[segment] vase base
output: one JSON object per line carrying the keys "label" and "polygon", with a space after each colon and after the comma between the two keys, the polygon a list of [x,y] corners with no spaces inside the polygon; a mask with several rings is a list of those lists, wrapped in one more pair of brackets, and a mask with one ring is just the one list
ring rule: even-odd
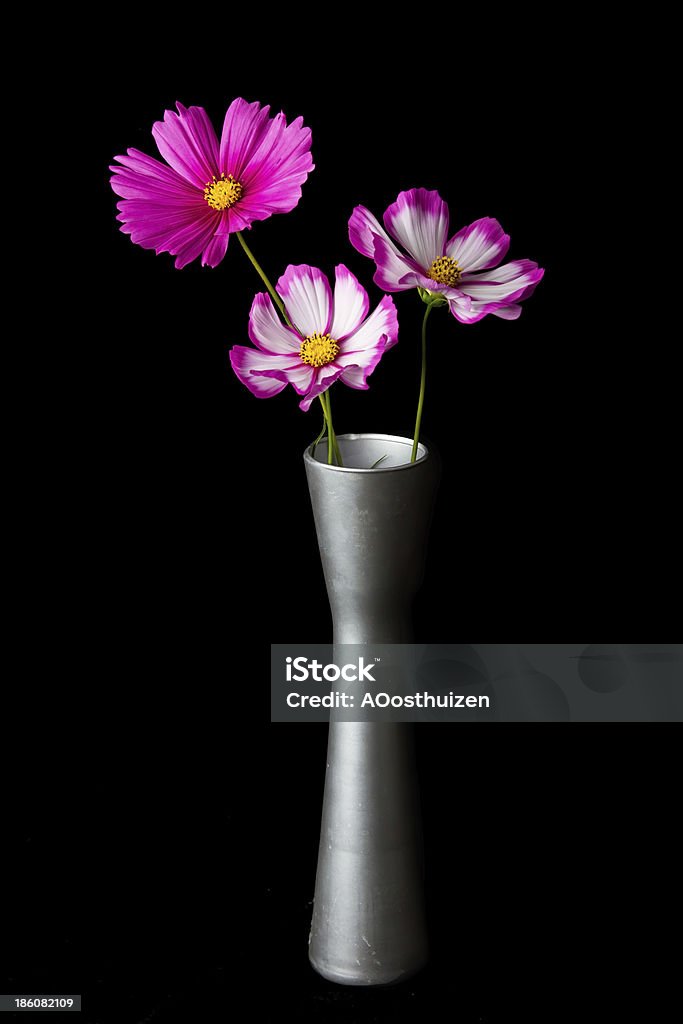
{"label": "vase base", "polygon": [[376,966],[370,971],[362,971],[361,967],[357,972],[345,971],[321,964],[309,956],[309,960],[314,970],[328,982],[349,987],[381,987],[386,988],[399,985],[411,979],[427,965],[427,955],[419,962],[404,970],[382,973]]}

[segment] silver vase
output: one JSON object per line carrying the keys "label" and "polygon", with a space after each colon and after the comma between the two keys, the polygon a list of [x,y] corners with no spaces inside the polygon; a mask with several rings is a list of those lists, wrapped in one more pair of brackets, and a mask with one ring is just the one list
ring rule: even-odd
{"label": "silver vase", "polygon": [[[421,825],[411,725],[331,720],[324,801],[309,956],[315,970],[330,981],[346,985],[387,985],[403,980],[424,966],[428,953],[424,906]],[[323,442],[304,456],[319,546],[333,621],[335,644],[407,643],[411,642],[411,602],[423,576],[424,557],[438,475],[435,457],[420,445],[418,462],[410,464],[411,440],[379,433],[339,436],[344,468],[327,465],[327,445]]]}

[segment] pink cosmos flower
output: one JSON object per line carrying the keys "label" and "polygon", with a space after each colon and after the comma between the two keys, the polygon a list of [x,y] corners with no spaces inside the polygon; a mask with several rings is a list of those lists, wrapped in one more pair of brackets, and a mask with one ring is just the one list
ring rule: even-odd
{"label": "pink cosmos flower", "polygon": [[179,270],[202,254],[202,265],[217,266],[225,255],[230,234],[250,227],[253,222],[293,210],[301,197],[301,186],[313,168],[310,129],[304,127],[301,116],[288,126],[283,112],[269,119],[269,107],[239,99],[234,99],[225,116],[220,143],[204,108],[177,103],[178,114],[167,109],[163,120],[154,124],[152,133],[164,163],[136,149],[128,149],[126,155],[117,156],[110,182],[115,193],[124,199],[118,205],[121,230],[142,247],[176,256],[175,265]]}
{"label": "pink cosmos flower", "polygon": [[448,240],[449,209],[437,192],[420,188],[402,192],[384,214],[385,230],[363,205],[355,208],[349,222],[349,240],[360,253],[374,259],[377,269],[373,280],[383,290],[393,292],[419,287],[443,296],[455,317],[464,324],[476,323],[489,313],[505,319],[516,319],[521,313],[520,301],[530,296],[543,276],[544,270],[531,260],[519,260],[498,266],[508,249],[510,240],[496,219],[483,218],[460,230]]}
{"label": "pink cosmos flower", "polygon": [[267,398],[280,393],[289,382],[298,394],[304,396],[299,406],[307,412],[313,399],[324,392],[338,379],[353,388],[367,390],[367,379],[375,368],[384,352],[396,343],[398,336],[397,315],[393,299],[385,295],[370,317],[368,294],[345,265],[337,265],[334,296],[327,278],[318,268],[305,265],[295,266],[290,265],[278,282],[276,290],[282,298],[294,328],[290,329],[280,321],[270,296],[266,293],[256,294],[250,312],[249,335],[256,349],[238,345],[230,351],[231,364],[237,376],[257,398]]}

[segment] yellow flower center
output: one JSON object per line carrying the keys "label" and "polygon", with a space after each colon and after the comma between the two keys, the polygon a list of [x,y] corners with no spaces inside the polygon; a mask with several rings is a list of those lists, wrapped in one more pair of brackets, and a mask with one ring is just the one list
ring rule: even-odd
{"label": "yellow flower center", "polygon": [[454,286],[461,277],[461,271],[456,260],[450,257],[443,256],[434,260],[429,271],[427,276],[433,281],[450,286]]}
{"label": "yellow flower center", "polygon": [[212,182],[208,182],[204,190],[204,197],[209,206],[218,211],[222,211],[234,205],[240,198],[242,194],[242,185],[234,179],[233,174],[222,174],[218,180],[214,174]]}
{"label": "yellow flower center", "polygon": [[314,367],[321,367],[332,362],[341,350],[338,343],[327,334],[323,335],[316,332],[301,342],[300,351],[300,357],[304,363]]}

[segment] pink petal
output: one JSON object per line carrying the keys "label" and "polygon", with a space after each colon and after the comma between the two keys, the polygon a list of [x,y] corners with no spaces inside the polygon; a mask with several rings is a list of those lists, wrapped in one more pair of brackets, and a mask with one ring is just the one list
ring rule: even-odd
{"label": "pink petal", "polygon": [[374,257],[377,267],[373,280],[384,291],[393,292],[411,289],[417,287],[423,276],[414,261],[401,254],[391,242],[387,242],[377,235],[374,240]]}
{"label": "pink petal", "polygon": [[506,304],[502,302],[472,302],[470,307],[466,308],[456,302],[449,302],[450,311],[460,323],[467,324],[477,323],[489,314],[505,319],[512,320],[517,319],[521,313],[522,306],[515,304]]}
{"label": "pink petal", "polygon": [[342,368],[338,367],[333,363],[316,370],[312,385],[305,397],[299,404],[302,411],[308,411],[314,399],[327,390],[344,372]]}
{"label": "pink petal", "polygon": [[470,296],[465,294],[457,289],[446,286],[442,286],[436,289],[448,300],[450,306],[454,305],[459,309],[466,311],[470,309],[472,305],[472,300]]}
{"label": "pink petal", "polygon": [[276,369],[272,369],[268,371],[255,371],[261,373],[265,376],[269,376],[290,383],[298,394],[302,395],[308,392],[315,378],[316,369],[304,363],[299,360],[284,370]]}
{"label": "pink petal", "polygon": [[218,142],[212,125],[204,109],[196,106],[186,108],[177,102],[178,115],[170,110],[165,111],[164,120],[154,124],[152,132],[160,152],[169,165],[190,182],[201,189],[218,173],[219,161]]}
{"label": "pink petal", "polygon": [[345,265],[341,264],[335,268],[334,313],[330,333],[335,340],[340,341],[356,329],[367,315],[369,307],[369,299],[367,293],[353,274]]}
{"label": "pink petal", "polygon": [[364,322],[360,327],[340,343],[341,351],[335,362],[341,365],[350,365],[342,363],[342,357],[350,353],[356,354],[370,350],[381,344],[383,348],[389,348],[396,344],[398,337],[398,323],[396,306],[391,296],[385,295],[371,315]]}
{"label": "pink petal", "polygon": [[538,264],[530,260],[515,260],[493,269],[471,275],[467,274],[463,274],[463,281],[467,282],[478,283],[486,282],[499,284],[509,282],[517,278],[523,273],[529,273],[538,269]]}
{"label": "pink petal", "polygon": [[254,298],[249,317],[249,335],[252,342],[260,349],[265,352],[280,354],[293,354],[298,355],[300,349],[301,341],[288,327],[281,322],[270,296],[266,293],[257,293]]}
{"label": "pink petal", "polygon": [[303,125],[301,116],[288,125],[284,113],[279,113],[268,125],[258,145],[250,155],[245,165],[240,179],[247,195],[254,201],[268,206],[272,212],[287,212],[295,206],[301,194],[300,186],[313,168],[311,152],[311,130]]}
{"label": "pink petal", "polygon": [[200,213],[186,206],[173,207],[166,203],[135,200],[123,200],[116,205],[120,212],[116,218],[123,223],[122,231],[130,235],[136,245],[155,237],[169,237],[181,228],[200,223],[207,226],[214,225],[218,218],[214,212],[207,210]]}
{"label": "pink petal", "polygon": [[367,380],[378,364],[387,346],[382,343],[384,339],[380,339],[380,343],[374,348],[362,353],[356,353],[357,361],[347,367],[341,377],[341,381],[351,388],[359,390],[368,390]]}
{"label": "pink petal", "polygon": [[167,239],[163,247],[158,246],[156,252],[167,251],[176,256],[175,265],[176,269],[180,269],[196,259],[210,245],[213,238],[216,222],[216,217],[210,217],[205,220],[195,222],[176,234],[173,238]]}
{"label": "pink petal", "polygon": [[227,211],[229,218],[230,232],[242,231],[250,228],[253,220],[264,219],[254,215],[247,202],[242,197],[239,201]]}
{"label": "pink petal", "polygon": [[242,173],[251,155],[257,147],[266,128],[270,107],[266,106],[262,107],[258,102],[249,103],[241,98],[235,98],[226,112],[223,126],[220,145],[220,172],[227,174],[232,173],[236,180],[242,182]]}
{"label": "pink petal", "polygon": [[174,208],[167,204],[136,200],[123,200],[118,205],[120,212],[117,219],[122,222],[121,230],[130,236],[133,242],[147,249],[154,249],[157,253],[166,252],[177,256],[176,267],[180,269],[197,257],[209,245],[219,223],[219,218],[216,212],[207,208],[198,215],[196,211],[188,207]]}
{"label": "pink petal", "polygon": [[291,377],[300,381],[302,365],[307,371],[313,370],[299,360],[294,365],[291,357],[267,354],[245,346],[236,345],[230,350],[229,357],[234,372],[256,397],[263,398],[270,397],[282,391]]}
{"label": "pink petal", "polygon": [[349,239],[352,245],[363,255],[370,258],[374,258],[375,239],[378,237],[384,240],[394,253],[399,256],[399,251],[393,241],[371,212],[361,205],[355,207],[348,224]]}
{"label": "pink petal", "polygon": [[496,266],[509,250],[510,238],[503,230],[498,221],[486,216],[459,230],[448,242],[446,248],[446,255],[457,261],[461,271],[465,273]]}
{"label": "pink petal", "polygon": [[258,103],[249,104],[243,99],[233,101],[226,115],[221,142],[221,170],[225,173],[232,173],[243,187],[243,195],[234,212],[243,222],[234,230],[241,230],[250,226],[253,221],[266,219],[274,213],[288,212],[296,206],[301,197],[301,186],[313,168],[310,150],[311,130],[303,127],[303,118],[298,118],[288,127],[284,113],[269,120],[269,107],[261,108]]}
{"label": "pink petal", "polygon": [[384,215],[384,223],[387,230],[407,251],[423,270],[428,270],[434,260],[444,254],[449,218],[447,205],[437,192],[420,188],[400,193],[396,201],[388,207]]}
{"label": "pink petal", "polygon": [[120,163],[109,167],[113,174],[110,182],[114,193],[126,199],[141,199],[164,200],[182,204],[203,202],[203,195],[184,178],[166,164],[135,149],[129,149],[126,154],[114,157]]}
{"label": "pink petal", "polygon": [[223,211],[220,216],[220,220],[213,237],[204,251],[202,257],[202,266],[216,267],[223,259],[226,253],[229,239],[229,224],[228,211]]}
{"label": "pink petal", "polygon": [[517,304],[511,304],[509,305],[501,306],[496,309],[491,310],[491,314],[497,317],[508,320],[516,320],[521,315],[522,309],[521,305]]}
{"label": "pink petal", "polygon": [[303,338],[318,332],[325,335],[329,332],[332,316],[332,296],[328,279],[319,269],[306,265],[293,266],[289,265],[277,285],[277,292],[281,295],[293,324]]}
{"label": "pink petal", "polygon": [[545,271],[530,260],[512,261],[512,262],[485,274],[464,275],[458,283],[459,289],[479,301],[512,302],[528,297],[542,278]]}

